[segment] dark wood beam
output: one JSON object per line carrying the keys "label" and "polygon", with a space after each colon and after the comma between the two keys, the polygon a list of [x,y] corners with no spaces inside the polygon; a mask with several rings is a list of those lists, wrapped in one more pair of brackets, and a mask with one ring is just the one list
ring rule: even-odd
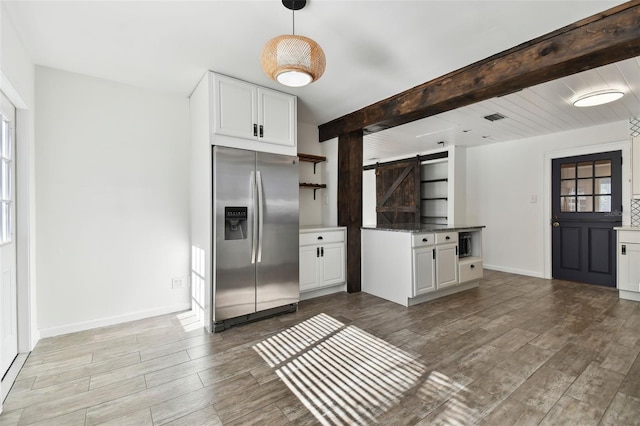
{"label": "dark wood beam", "polygon": [[321,142],[359,130],[372,133],[492,98],[505,95],[538,84],[640,55],[640,0],[628,2],[565,27],[485,59],[319,126],[319,138]]}
{"label": "dark wood beam", "polygon": [[361,234],[362,220],[363,136],[362,130],[358,130],[345,135],[341,135],[338,139],[338,191],[337,195],[338,213],[338,225],[347,227],[347,291],[351,293],[361,291]]}

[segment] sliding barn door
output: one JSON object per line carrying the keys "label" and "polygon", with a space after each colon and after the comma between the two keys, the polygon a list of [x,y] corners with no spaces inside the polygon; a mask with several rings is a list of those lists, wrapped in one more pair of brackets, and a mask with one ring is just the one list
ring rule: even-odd
{"label": "sliding barn door", "polygon": [[419,158],[386,165],[381,165],[376,168],[376,201],[377,223],[379,225],[406,223],[416,224],[420,223],[420,163]]}

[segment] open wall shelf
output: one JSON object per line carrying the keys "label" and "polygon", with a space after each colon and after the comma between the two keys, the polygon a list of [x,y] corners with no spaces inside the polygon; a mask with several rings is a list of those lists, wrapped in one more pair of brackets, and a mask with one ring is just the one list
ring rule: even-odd
{"label": "open wall shelf", "polygon": [[326,188],[326,184],[306,183],[300,183],[299,186],[305,188],[310,188],[314,190],[314,201],[316,198],[316,192],[318,189],[322,189]]}
{"label": "open wall shelf", "polygon": [[[313,168],[314,176],[316,173],[316,164],[326,161],[326,157],[322,156],[300,153],[298,153],[298,157],[299,161],[304,162],[313,163]],[[326,184],[310,183],[302,183],[302,182],[298,185],[302,188],[310,188],[314,190],[313,195],[315,201],[316,199],[316,192],[318,189],[322,189],[326,188]]]}
{"label": "open wall shelf", "polygon": [[325,156],[320,156],[308,154],[298,153],[298,155],[299,161],[313,163],[314,171],[314,175],[316,172],[316,165],[319,163],[327,161]]}

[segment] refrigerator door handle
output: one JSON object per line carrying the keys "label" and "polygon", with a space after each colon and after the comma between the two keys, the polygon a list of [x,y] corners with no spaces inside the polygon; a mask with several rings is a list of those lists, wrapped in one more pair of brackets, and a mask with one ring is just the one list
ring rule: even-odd
{"label": "refrigerator door handle", "polygon": [[263,239],[264,217],[264,202],[263,185],[262,181],[261,172],[257,170],[256,175],[257,179],[258,197],[258,241],[257,262],[260,263],[261,262],[263,247]]}
{"label": "refrigerator door handle", "polygon": [[256,263],[256,259],[258,240],[258,219],[257,215],[258,195],[256,185],[256,181],[253,170],[250,174],[250,178],[251,190],[253,201],[254,208],[253,209],[253,221],[252,228],[253,226],[252,239],[252,243],[251,262],[252,264]]}

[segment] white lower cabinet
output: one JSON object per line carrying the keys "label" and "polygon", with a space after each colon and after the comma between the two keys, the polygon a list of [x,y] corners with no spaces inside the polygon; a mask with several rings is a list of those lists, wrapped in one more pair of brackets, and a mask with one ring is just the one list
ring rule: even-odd
{"label": "white lower cabinet", "polygon": [[437,288],[440,289],[458,284],[458,267],[457,244],[447,244],[443,245],[436,245],[435,251],[436,263],[436,276]]}
{"label": "white lower cabinet", "polygon": [[618,230],[617,259],[617,287],[619,291],[619,297],[626,299],[640,301],[640,229],[636,230]]}
{"label": "white lower cabinet", "polygon": [[435,248],[433,247],[426,247],[414,248],[413,253],[413,288],[412,295],[413,297],[433,291],[436,289],[435,280]]}
{"label": "white lower cabinet", "polygon": [[342,228],[321,228],[300,230],[300,285],[301,299],[303,293],[338,285],[346,283],[346,267],[345,256],[346,230]]}

